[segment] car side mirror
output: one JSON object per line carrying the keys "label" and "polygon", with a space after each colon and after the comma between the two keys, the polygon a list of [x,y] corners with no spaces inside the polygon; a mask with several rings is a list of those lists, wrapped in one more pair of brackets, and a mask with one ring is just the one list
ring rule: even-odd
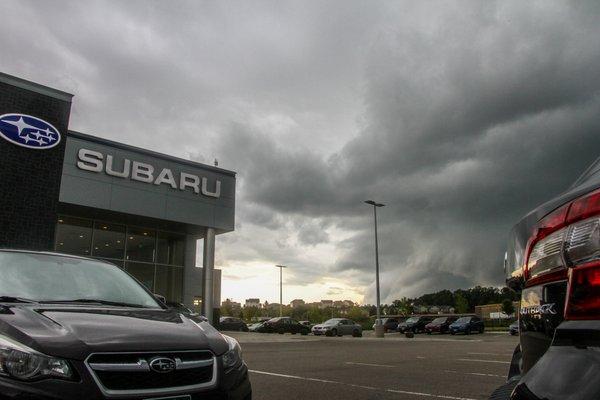
{"label": "car side mirror", "polygon": [[166,304],[166,297],[159,294],[156,294],[155,292],[154,296],[155,298],[164,304]]}

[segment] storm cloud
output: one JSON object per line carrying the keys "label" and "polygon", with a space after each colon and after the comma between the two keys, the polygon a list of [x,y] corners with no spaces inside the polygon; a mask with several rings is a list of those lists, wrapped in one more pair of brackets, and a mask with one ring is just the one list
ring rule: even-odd
{"label": "storm cloud", "polygon": [[[525,212],[565,189],[600,153],[600,4],[594,1],[572,3],[547,1],[366,2],[344,0],[317,2],[76,2],[8,1],[0,3],[1,70],[76,93],[71,128],[208,163],[218,158],[220,166],[238,171],[238,203],[236,232],[219,237],[218,263],[233,280],[245,265],[285,263],[291,266],[289,284],[303,286],[334,276],[364,294],[364,302],[373,302],[373,211],[362,202],[370,197],[386,204],[379,212],[383,302],[445,288],[453,289],[475,285],[501,285],[503,248],[509,229]],[[307,297],[344,296],[344,288],[335,286],[325,293],[309,293]]]}

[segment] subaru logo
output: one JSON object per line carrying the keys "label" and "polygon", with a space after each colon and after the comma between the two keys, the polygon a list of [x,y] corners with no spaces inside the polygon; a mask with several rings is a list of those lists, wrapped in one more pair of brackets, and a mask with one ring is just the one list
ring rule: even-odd
{"label": "subaru logo", "polygon": [[60,133],[54,126],[43,120],[32,116],[17,113],[0,115],[0,136],[12,143],[20,146],[35,149],[48,149],[58,145],[61,139]]}
{"label": "subaru logo", "polygon": [[176,368],[176,362],[172,359],[164,357],[156,357],[151,359],[149,363],[150,368],[154,371],[160,373],[166,373],[174,371]]}

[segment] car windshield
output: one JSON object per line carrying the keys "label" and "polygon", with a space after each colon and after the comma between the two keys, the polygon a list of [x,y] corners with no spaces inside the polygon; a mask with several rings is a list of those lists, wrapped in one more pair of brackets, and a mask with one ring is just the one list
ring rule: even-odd
{"label": "car windshield", "polygon": [[281,320],[283,319],[279,317],[274,318],[270,319],[267,321],[265,322],[271,323],[275,323],[280,321]]}
{"label": "car windshield", "polygon": [[409,318],[404,322],[409,323],[414,323],[418,322],[419,318],[420,317],[413,317]]}
{"label": "car windshield", "polygon": [[324,322],[323,325],[337,325],[341,320],[342,319],[335,318],[334,319],[330,319]]}
{"label": "car windshield", "polygon": [[457,323],[466,323],[470,322],[471,318],[472,317],[463,317],[459,318],[456,322]]}
{"label": "car windshield", "polygon": [[430,323],[434,324],[442,324],[446,322],[447,318],[448,317],[440,317],[435,319]]}
{"label": "car windshield", "polygon": [[72,257],[33,253],[10,252],[0,252],[0,296],[18,297],[41,302],[96,302],[118,305],[125,305],[141,307],[161,308],[156,300],[136,281],[117,266],[103,262]]}

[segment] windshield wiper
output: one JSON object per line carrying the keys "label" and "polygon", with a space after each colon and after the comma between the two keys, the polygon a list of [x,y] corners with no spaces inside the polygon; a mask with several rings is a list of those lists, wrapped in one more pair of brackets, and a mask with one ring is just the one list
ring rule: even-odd
{"label": "windshield wiper", "polygon": [[93,304],[97,304],[113,306],[121,307],[144,308],[149,308],[148,306],[137,304],[111,301],[99,299],[74,299],[72,300],[54,300],[40,301],[40,303],[49,304],[65,304],[78,303]]}
{"label": "windshield wiper", "polygon": [[9,296],[0,296],[0,302],[15,303],[36,303],[36,301],[34,300],[19,297]]}

